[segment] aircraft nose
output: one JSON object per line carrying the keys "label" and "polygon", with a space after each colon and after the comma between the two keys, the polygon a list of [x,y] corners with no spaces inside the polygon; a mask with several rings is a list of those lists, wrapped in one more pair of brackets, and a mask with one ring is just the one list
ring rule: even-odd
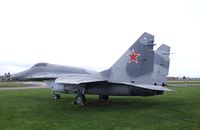
{"label": "aircraft nose", "polygon": [[20,72],[12,75],[11,78],[13,80],[24,80],[25,78],[25,71],[21,72]]}
{"label": "aircraft nose", "polygon": [[17,74],[13,74],[11,77],[12,80],[19,80],[20,78],[21,77]]}

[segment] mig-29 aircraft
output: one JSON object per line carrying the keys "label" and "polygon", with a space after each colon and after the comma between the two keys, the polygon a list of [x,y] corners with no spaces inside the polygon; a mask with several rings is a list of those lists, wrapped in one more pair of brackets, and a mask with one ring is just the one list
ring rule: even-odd
{"label": "mig-29 aircraft", "polygon": [[100,100],[107,101],[110,96],[148,96],[159,95],[164,93],[164,91],[170,91],[170,89],[163,87],[166,82],[166,75],[168,74],[169,64],[169,60],[164,56],[165,50],[167,55],[169,53],[168,49],[159,49],[155,52],[153,51],[154,41],[154,36],[148,33],[143,33],[142,35],[109,69],[99,72],[90,71],[80,68],[44,63],[39,63],[35,65],[31,68],[25,71],[16,74],[12,76],[13,79],[18,80],[41,80],[45,81],[52,90],[52,94],[54,99],[60,99],[60,93],[74,93],[78,95],[75,98],[74,103],[77,104],[84,105],[86,101],[85,94],[89,94],[98,95]]}

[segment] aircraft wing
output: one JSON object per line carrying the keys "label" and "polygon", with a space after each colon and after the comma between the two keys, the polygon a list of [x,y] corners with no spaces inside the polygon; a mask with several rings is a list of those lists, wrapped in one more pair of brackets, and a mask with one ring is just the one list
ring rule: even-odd
{"label": "aircraft wing", "polygon": [[173,91],[165,87],[157,85],[144,84],[132,83],[126,82],[122,82],[122,84],[128,85],[141,88],[149,89],[153,90],[166,91]]}
{"label": "aircraft wing", "polygon": [[67,74],[65,75],[64,75],[60,77],[55,80],[55,83],[66,84],[77,84],[75,85],[86,83],[98,82],[105,81],[109,83],[119,84],[128,85],[130,86],[142,88],[154,90],[165,91],[171,91],[171,90],[162,86],[155,85],[143,84],[134,83],[126,82],[115,82],[109,81],[105,79],[91,76],[92,75],[84,74]]}
{"label": "aircraft wing", "polygon": [[55,83],[70,84],[77,84],[75,85],[79,84],[84,83],[99,82],[102,81],[106,81],[105,79],[101,78],[97,78],[92,76],[88,74],[68,74],[64,75],[60,77],[55,80]]}

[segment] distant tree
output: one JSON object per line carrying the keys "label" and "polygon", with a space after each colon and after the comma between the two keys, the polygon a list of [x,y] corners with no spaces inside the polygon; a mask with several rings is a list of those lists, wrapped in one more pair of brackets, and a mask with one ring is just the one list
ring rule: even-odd
{"label": "distant tree", "polygon": [[187,79],[187,77],[185,76],[183,76],[182,79]]}
{"label": "distant tree", "polygon": [[9,78],[11,75],[9,71],[7,75]]}

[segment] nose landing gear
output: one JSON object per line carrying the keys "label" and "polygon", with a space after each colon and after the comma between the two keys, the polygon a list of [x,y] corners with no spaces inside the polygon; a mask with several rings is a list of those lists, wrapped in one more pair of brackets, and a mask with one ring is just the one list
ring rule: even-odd
{"label": "nose landing gear", "polygon": [[52,98],[56,100],[59,99],[60,99],[60,94],[57,94],[54,90],[52,93]]}

